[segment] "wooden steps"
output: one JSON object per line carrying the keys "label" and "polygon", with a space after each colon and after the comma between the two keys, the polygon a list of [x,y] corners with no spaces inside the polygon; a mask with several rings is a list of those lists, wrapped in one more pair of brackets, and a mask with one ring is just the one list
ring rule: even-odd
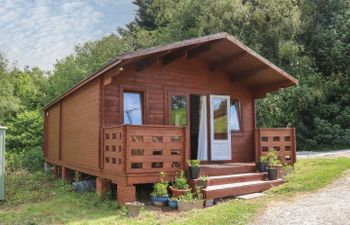
{"label": "wooden steps", "polygon": [[251,181],[261,180],[265,180],[267,176],[267,173],[243,173],[239,174],[226,175],[216,176],[209,176],[208,179],[208,186],[218,185],[230,183],[244,182]]}
{"label": "wooden steps", "polygon": [[203,195],[205,199],[210,199],[241,195],[259,192],[262,192],[268,190],[271,186],[276,186],[283,183],[283,179],[280,179],[276,180],[270,180],[264,181],[262,180],[252,181],[233,183],[209,186],[205,189],[202,190]]}
{"label": "wooden steps", "polygon": [[229,163],[225,164],[217,164],[205,165],[201,165],[201,174],[207,176],[227,175],[243,173],[249,173],[256,172],[256,167],[255,163]]}
{"label": "wooden steps", "polygon": [[[260,173],[256,172],[256,168],[255,163],[227,163],[224,164],[201,165],[201,174],[208,177],[207,188],[203,189],[202,193],[205,199],[212,199],[225,197],[236,196],[260,192],[267,191],[270,187],[279,185],[285,182],[281,179],[275,180],[267,180],[267,173]],[[199,180],[193,179],[195,180],[188,180],[193,189]]]}

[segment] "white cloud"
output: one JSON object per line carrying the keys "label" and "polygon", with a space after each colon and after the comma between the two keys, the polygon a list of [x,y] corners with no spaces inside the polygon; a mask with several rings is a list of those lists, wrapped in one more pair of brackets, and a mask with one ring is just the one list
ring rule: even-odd
{"label": "white cloud", "polygon": [[116,0],[103,0],[89,1],[85,0],[63,1],[38,0],[34,1],[8,0],[0,0],[0,50],[9,60],[13,62],[17,61],[19,68],[28,65],[32,67],[37,66],[46,70],[51,70],[56,60],[60,59],[73,52],[74,45],[99,38],[108,33],[114,31],[117,26],[122,26],[133,19],[134,15],[134,7],[130,1]]}

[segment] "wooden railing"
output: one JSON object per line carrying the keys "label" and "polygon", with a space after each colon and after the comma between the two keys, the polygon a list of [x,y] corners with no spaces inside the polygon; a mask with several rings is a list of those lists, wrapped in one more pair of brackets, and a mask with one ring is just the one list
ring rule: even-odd
{"label": "wooden railing", "polygon": [[147,125],[121,125],[105,128],[103,130],[103,135],[104,139],[103,148],[104,169],[108,170],[112,170],[117,173],[133,174],[142,173],[158,173],[162,171],[169,173],[170,172],[177,172],[185,168],[186,154],[186,128],[169,126]]}
{"label": "wooden railing", "polygon": [[256,144],[255,142],[256,152],[256,161],[258,161],[261,156],[267,154],[268,150],[271,148],[275,149],[278,153],[280,159],[283,164],[294,164],[296,161],[296,143],[295,128],[259,128],[255,130]]}

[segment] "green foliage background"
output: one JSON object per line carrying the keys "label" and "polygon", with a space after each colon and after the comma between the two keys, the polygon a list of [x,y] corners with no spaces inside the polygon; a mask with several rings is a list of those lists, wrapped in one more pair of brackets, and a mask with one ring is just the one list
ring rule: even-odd
{"label": "green foliage background", "polygon": [[135,0],[138,10],[135,20],[123,28],[100,39],[76,46],[74,54],[56,62],[53,71],[43,71],[39,68],[30,68],[20,69],[9,65],[5,58],[0,55],[0,124],[8,126],[8,165],[12,167],[23,167],[35,170],[41,166],[42,160],[41,152],[43,124],[42,107],[81,80],[121,54],[143,48],[223,31],[233,35],[254,50],[299,79],[301,84],[296,87],[285,89],[257,102],[258,108],[257,118],[259,127],[282,127],[291,126],[297,128],[298,148],[310,150],[345,147],[350,146],[350,69],[348,65],[350,61],[350,2],[346,0],[271,0],[267,1],[251,0]]}

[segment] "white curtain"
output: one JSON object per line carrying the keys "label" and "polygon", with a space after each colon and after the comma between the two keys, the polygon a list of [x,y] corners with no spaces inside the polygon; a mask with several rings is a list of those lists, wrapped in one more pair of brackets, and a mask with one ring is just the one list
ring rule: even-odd
{"label": "white curtain", "polygon": [[207,133],[208,135],[207,124],[207,97],[205,96],[201,96],[200,99],[200,116],[199,125],[198,144],[198,152],[197,159],[200,160],[207,160],[208,158],[208,138]]}

